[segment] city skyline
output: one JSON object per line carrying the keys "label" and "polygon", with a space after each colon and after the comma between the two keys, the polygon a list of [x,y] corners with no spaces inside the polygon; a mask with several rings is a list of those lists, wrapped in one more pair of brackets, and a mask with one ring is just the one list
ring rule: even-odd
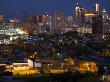
{"label": "city skyline", "polygon": [[67,0],[69,1],[65,0],[47,0],[45,1],[41,0],[35,1],[33,0],[26,2],[26,0],[22,0],[21,2],[21,0],[17,1],[13,0],[8,1],[6,0],[2,0],[0,4],[0,10],[5,14],[5,18],[7,19],[13,17],[13,16],[18,17],[22,17],[23,15],[23,10],[26,9],[30,15],[35,14],[41,14],[45,12],[46,11],[50,12],[48,13],[51,14],[56,11],[60,12],[64,12],[66,16],[73,15],[74,11],[75,13],[74,9],[77,2],[87,9],[93,9],[93,7],[95,3],[99,3],[100,4],[102,9],[105,9],[110,13],[109,9],[110,11],[109,3],[110,1],[109,0],[103,1],[105,0],[83,0],[85,1],[79,0]]}
{"label": "city skyline", "polygon": [[0,82],[27,82],[110,82],[110,5],[109,7],[110,0],[105,0],[107,1],[101,0],[0,0]]}

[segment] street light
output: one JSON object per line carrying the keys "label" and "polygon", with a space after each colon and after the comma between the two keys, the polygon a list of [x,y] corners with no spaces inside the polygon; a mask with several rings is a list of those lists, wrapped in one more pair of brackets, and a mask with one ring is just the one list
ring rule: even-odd
{"label": "street light", "polygon": [[59,56],[61,54],[58,53],[57,55]]}

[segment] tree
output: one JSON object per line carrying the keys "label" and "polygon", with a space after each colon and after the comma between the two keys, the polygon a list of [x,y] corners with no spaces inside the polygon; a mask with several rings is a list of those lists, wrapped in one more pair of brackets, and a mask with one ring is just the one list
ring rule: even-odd
{"label": "tree", "polygon": [[6,68],[4,65],[2,66],[0,66],[0,75],[1,75],[5,72]]}
{"label": "tree", "polygon": [[33,62],[33,67],[35,67],[35,62],[38,58],[39,60],[40,54],[39,56],[39,52],[35,51],[36,52],[31,52],[28,54],[28,58],[32,60]]}

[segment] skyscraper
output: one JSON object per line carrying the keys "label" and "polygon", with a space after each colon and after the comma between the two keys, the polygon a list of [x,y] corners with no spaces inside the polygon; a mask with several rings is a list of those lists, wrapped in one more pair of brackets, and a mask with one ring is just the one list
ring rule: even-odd
{"label": "skyscraper", "polygon": [[107,20],[108,18],[108,13],[104,8],[102,11],[102,16],[104,20]]}
{"label": "skyscraper", "polygon": [[79,4],[78,2],[75,8],[75,15],[76,21],[80,22],[82,26],[83,24],[85,21],[84,22],[85,18],[85,12],[86,12],[85,8],[84,8],[80,5]]}
{"label": "skyscraper", "polygon": [[46,30],[46,25],[45,27],[46,19],[47,18],[45,14],[43,15],[38,16],[38,28],[37,29],[39,33],[45,32]]}
{"label": "skyscraper", "polygon": [[72,16],[68,16],[66,20],[67,22],[67,27],[69,27],[69,28],[73,27],[72,23],[73,25],[73,17]]}
{"label": "skyscraper", "polygon": [[4,20],[4,16],[1,12],[0,14],[0,24],[2,24]]}
{"label": "skyscraper", "polygon": [[51,25],[55,28],[53,29],[56,29],[62,30],[64,28],[65,20],[64,13],[62,12],[55,12],[52,17],[52,24],[54,25]]}
{"label": "skyscraper", "polygon": [[9,25],[9,29],[14,29],[18,26],[16,25],[20,25],[21,21],[19,19],[13,18],[14,19],[10,19]]}
{"label": "skyscraper", "polygon": [[103,24],[103,33],[110,33],[110,25],[108,21],[109,16],[108,18],[108,13],[104,8],[102,11]]}
{"label": "skyscraper", "polygon": [[92,18],[92,33],[95,34],[99,34],[103,33],[103,22],[102,15],[99,15]]}
{"label": "skyscraper", "polygon": [[81,19],[81,7],[78,2],[75,8],[75,16],[77,21],[80,21]]}
{"label": "skyscraper", "polygon": [[94,17],[96,15],[92,12],[89,12],[85,13],[85,22],[89,24],[93,23],[92,22],[92,17]]}
{"label": "skyscraper", "polygon": [[95,9],[96,15],[99,15],[100,13],[100,5],[99,4],[95,4]]}
{"label": "skyscraper", "polygon": [[28,13],[26,9],[24,9],[23,12],[23,20],[21,21],[26,22],[28,21],[26,21],[28,17]]}
{"label": "skyscraper", "polygon": [[51,16],[48,15],[48,12],[45,12],[43,15],[43,21],[45,32],[51,32],[52,23]]}

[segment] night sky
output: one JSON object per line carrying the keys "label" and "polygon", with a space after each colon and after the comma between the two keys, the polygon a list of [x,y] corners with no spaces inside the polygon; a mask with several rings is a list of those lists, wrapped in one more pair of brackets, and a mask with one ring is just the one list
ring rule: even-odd
{"label": "night sky", "polygon": [[2,11],[5,15],[6,18],[11,18],[13,16],[19,17],[20,15],[20,17],[23,16],[23,10],[25,9],[29,11],[27,12],[31,15],[32,14],[41,14],[46,11],[48,11],[50,15],[51,13],[52,15],[52,12],[56,11],[60,11],[65,13],[65,15],[73,15],[74,11],[75,4],[78,2],[79,3],[87,9],[91,9],[92,8],[93,10],[93,6],[96,2],[101,4],[101,7],[107,9],[107,10],[110,14],[110,7],[109,3],[110,5],[110,0],[0,0],[0,11]]}

